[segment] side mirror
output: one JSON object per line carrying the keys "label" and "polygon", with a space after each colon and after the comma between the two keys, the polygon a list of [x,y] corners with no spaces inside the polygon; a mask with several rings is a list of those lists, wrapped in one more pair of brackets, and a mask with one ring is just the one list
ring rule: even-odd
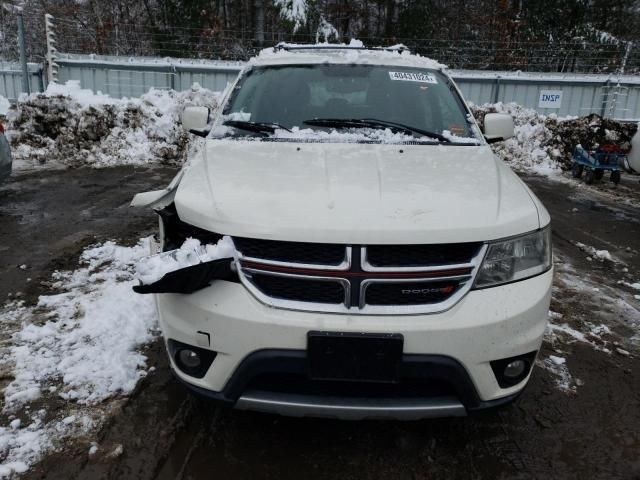
{"label": "side mirror", "polygon": [[508,139],[514,136],[514,122],[512,117],[508,114],[490,113],[485,115],[484,120],[484,133],[485,137],[489,143],[492,143]]}
{"label": "side mirror", "polygon": [[206,136],[208,133],[209,114],[210,112],[208,107],[196,106],[189,106],[184,108],[181,119],[183,128],[188,131],[197,135]]}

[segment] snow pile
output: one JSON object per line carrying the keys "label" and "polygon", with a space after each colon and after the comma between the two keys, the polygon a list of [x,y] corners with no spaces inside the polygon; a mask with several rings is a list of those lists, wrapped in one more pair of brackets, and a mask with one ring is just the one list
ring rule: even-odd
{"label": "snow pile", "polygon": [[46,382],[61,380],[63,385],[58,393],[62,398],[75,400],[80,403],[92,404],[117,394],[131,392],[144,371],[145,357],[136,351],[137,346],[149,342],[153,337],[150,332],[156,325],[156,316],[151,298],[132,295],[131,288],[135,281],[133,272],[137,261],[149,253],[149,240],[143,240],[133,247],[121,247],[110,241],[86,250],[81,257],[82,267],[72,272],[55,272],[53,287],[62,293],[41,296],[35,309],[27,309],[22,312],[23,328],[13,335],[13,344],[8,361],[12,363],[15,377],[5,390],[5,409],[11,410],[39,397]]}
{"label": "snow pile", "polygon": [[[4,391],[3,415],[10,425],[0,426],[0,476],[23,471],[66,438],[89,432],[102,421],[101,412],[109,408],[93,409],[87,408],[114,396],[131,393],[140,379],[146,375],[146,357],[137,350],[154,338],[157,320],[152,297],[132,294],[131,287],[136,283],[134,272],[136,263],[149,253],[149,240],[145,239],[132,247],[123,247],[111,242],[89,248],[82,254],[79,268],[72,272],[55,272],[53,288],[60,293],[41,296],[36,307],[27,307],[20,303],[7,304],[0,314],[4,337],[11,337],[11,342],[4,345],[0,365],[6,376],[13,378]],[[61,407],[47,412],[31,408],[45,400],[49,403],[61,402]],[[16,418],[19,414],[25,425]]]}
{"label": "snow pile", "polygon": [[572,155],[576,145],[580,144],[588,150],[595,149],[602,145],[614,143],[623,148],[630,148],[630,142],[637,129],[637,125],[619,122],[593,114],[585,117],[574,117],[558,118],[556,114],[544,115],[514,103],[496,103],[479,106],[470,104],[471,110],[482,127],[485,113],[506,113],[514,117],[515,133],[513,138],[492,145],[493,151],[514,168],[528,170],[547,175],[551,175],[570,168]]}
{"label": "snow pile", "polygon": [[228,236],[224,236],[214,245],[208,244],[202,246],[200,241],[192,238],[188,238],[179,249],[143,258],[137,263],[136,272],[136,277],[144,284],[151,284],[159,280],[168,273],[202,263],[216,260],[224,258],[235,258],[237,255],[232,239]]}
{"label": "snow pile", "polygon": [[9,127],[14,159],[17,168],[27,168],[41,164],[52,166],[89,166],[100,167],[119,165],[157,163],[173,164],[182,162],[191,136],[180,126],[179,116],[185,105],[209,106],[212,110],[218,105],[219,94],[203,88],[196,84],[189,90],[182,92],[154,89],[137,99],[117,99],[81,88],[78,81],[70,81],[63,85],[50,84],[45,93],[21,97],[14,111],[9,116]]}
{"label": "snow pile", "polygon": [[20,420],[16,419],[7,427],[0,427],[0,452],[3,452],[6,456],[2,464],[0,464],[0,478],[5,478],[14,473],[23,473],[27,471],[30,465],[39,459],[45,452],[53,447],[50,439],[52,432],[45,428],[42,419],[45,413],[42,409],[35,417],[30,425],[20,429]]}

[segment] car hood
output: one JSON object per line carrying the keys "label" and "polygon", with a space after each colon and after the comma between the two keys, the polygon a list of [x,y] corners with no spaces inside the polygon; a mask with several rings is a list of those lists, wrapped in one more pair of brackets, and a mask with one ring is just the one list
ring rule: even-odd
{"label": "car hood", "polygon": [[439,243],[489,240],[527,232],[540,227],[538,211],[531,192],[509,168],[496,158],[488,146],[357,144],[353,143],[314,143],[229,140],[207,140],[204,149],[194,157],[186,168],[175,195],[176,208],[182,220],[198,227],[229,235],[278,240],[337,243],[368,244]]}

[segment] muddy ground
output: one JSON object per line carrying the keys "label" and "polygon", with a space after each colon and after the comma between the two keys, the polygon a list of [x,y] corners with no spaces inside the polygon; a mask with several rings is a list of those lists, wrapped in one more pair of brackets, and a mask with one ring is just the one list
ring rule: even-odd
{"label": "muddy ground", "polygon": [[[234,479],[239,478],[300,479],[395,479],[608,478],[640,479],[640,338],[633,322],[640,306],[631,289],[617,283],[640,281],[640,184],[627,176],[618,190],[606,183],[591,188],[575,182],[557,183],[536,176],[524,179],[539,196],[553,216],[557,280],[551,310],[563,315],[562,322],[581,332],[593,323],[606,324],[612,332],[587,342],[572,342],[570,337],[548,338],[540,358],[551,354],[566,356],[573,383],[569,390],[559,388],[557,375],[538,365],[526,392],[510,407],[463,418],[407,422],[352,422],[288,418],[222,409],[194,399],[171,376],[159,342],[148,348],[149,362],[156,367],[97,437],[105,453],[122,444],[124,453],[111,459],[101,455],[89,460],[87,442],[71,440],[64,451],[52,454],[23,477],[37,479]],[[119,168],[99,170],[84,169],[21,174],[0,186],[0,300],[19,295],[30,303],[49,288],[47,281],[54,270],[75,268],[81,250],[91,243],[111,239],[130,244],[155,229],[156,220],[151,212],[130,209],[127,204],[134,193],[164,186],[175,172],[171,169]],[[608,250],[616,261],[595,261],[574,242]]]}

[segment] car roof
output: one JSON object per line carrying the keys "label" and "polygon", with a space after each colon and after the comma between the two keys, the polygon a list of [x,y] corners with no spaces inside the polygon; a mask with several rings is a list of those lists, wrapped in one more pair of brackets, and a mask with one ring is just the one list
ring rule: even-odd
{"label": "car roof", "polygon": [[353,41],[349,44],[291,44],[281,43],[271,48],[264,49],[249,61],[250,66],[335,63],[340,64],[365,64],[404,67],[416,67],[439,70],[445,70],[446,66],[432,59],[411,53],[404,45],[389,47],[365,48],[361,42]]}

